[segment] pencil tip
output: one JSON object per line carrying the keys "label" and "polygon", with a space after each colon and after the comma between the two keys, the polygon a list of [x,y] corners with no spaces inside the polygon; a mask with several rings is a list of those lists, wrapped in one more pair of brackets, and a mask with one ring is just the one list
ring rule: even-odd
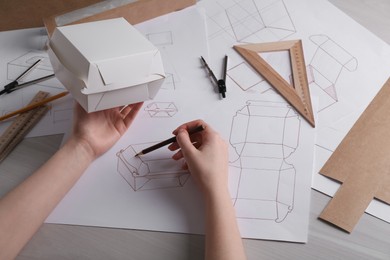
{"label": "pencil tip", "polygon": [[134,155],[136,156],[133,157],[138,157],[144,153],[140,152]]}

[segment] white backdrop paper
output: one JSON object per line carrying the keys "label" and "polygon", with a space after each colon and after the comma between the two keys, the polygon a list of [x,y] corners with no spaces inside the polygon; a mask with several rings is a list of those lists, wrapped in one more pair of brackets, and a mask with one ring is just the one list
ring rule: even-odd
{"label": "white backdrop paper", "polygon": [[[302,39],[303,43],[311,94],[319,99],[319,106],[316,124],[315,166],[312,187],[326,194],[332,196],[340,185],[324,177],[318,173],[320,169],[385,82],[390,75],[390,46],[378,38],[327,1],[323,0],[305,0],[237,1],[211,0],[201,1],[200,5],[205,7],[208,19],[210,52],[214,61],[218,62],[227,53],[230,58],[228,74],[233,81],[246,92],[267,91],[270,87],[262,78],[245,68],[246,64],[230,47],[235,44],[274,41],[294,39]],[[390,222],[390,206],[375,200],[368,207],[367,212],[384,220]]]}
{"label": "white backdrop paper", "polygon": [[[146,103],[131,128],[113,148],[93,164],[50,216],[47,222],[180,232],[203,233],[203,208],[201,196],[191,178],[186,178],[185,174],[173,175],[169,170],[163,173],[165,181],[146,180],[143,165],[154,162],[153,158],[145,158],[146,162],[137,162],[129,155],[134,149],[169,138],[169,133],[181,123],[198,118],[203,118],[222,134],[230,148],[229,186],[243,237],[305,242],[307,237],[310,189],[314,146],[316,159],[313,187],[329,194],[334,190],[334,183],[321,177],[317,172],[385,81],[389,75],[390,51],[389,47],[325,0],[230,1],[201,0],[197,6],[204,7],[207,25],[207,37],[204,31],[203,15],[191,9],[155,19],[137,27],[161,49],[168,78],[155,100]],[[276,41],[302,38],[312,94],[320,101],[316,130],[311,129],[271,88],[262,78],[255,74],[232,49],[232,45],[242,43]],[[226,53],[229,57],[227,99],[221,100],[213,88],[199,60],[199,56],[203,55],[218,76],[222,71],[222,58]],[[378,207],[373,212],[377,215],[386,211],[387,207]],[[169,158],[169,151],[161,150],[161,158]],[[158,175],[151,166],[148,177]],[[316,146],[313,141],[315,131],[317,135]],[[280,177],[275,179],[273,173]],[[136,173],[131,177],[131,171]]]}
{"label": "white backdrop paper", "polygon": [[[281,97],[271,91],[264,94],[258,93],[245,93],[228,79],[228,87],[227,98],[222,100],[213,87],[200,61],[200,55],[209,60],[204,14],[196,9],[192,8],[153,20],[136,26],[152,42],[160,48],[168,77],[156,98],[152,101],[146,103],[131,128],[113,148],[91,165],[81,179],[50,216],[47,222],[167,231],[191,233],[204,233],[202,197],[190,176],[176,169],[182,164],[170,160],[171,153],[165,148],[140,158],[134,158],[134,153],[151,144],[166,139],[179,124],[195,119],[202,118],[218,131],[230,145],[229,187],[236,210],[242,237],[306,242],[307,238],[311,175],[313,163],[314,131]],[[215,69],[215,74],[219,73],[219,69]]]}

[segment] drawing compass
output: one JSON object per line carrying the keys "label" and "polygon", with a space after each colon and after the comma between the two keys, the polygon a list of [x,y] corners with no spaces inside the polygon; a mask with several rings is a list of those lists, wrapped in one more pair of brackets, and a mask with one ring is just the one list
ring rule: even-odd
{"label": "drawing compass", "polygon": [[226,78],[227,68],[228,56],[225,55],[223,65],[223,78],[218,80],[213,72],[208,65],[204,58],[201,55],[201,59],[202,63],[205,67],[214,84],[218,89],[218,91],[222,96],[224,99],[226,96]]}
{"label": "drawing compass", "polygon": [[50,74],[50,75],[39,78],[26,82],[20,83],[19,81],[28,74],[35,69],[42,60],[43,59],[40,59],[35,62],[25,71],[14,80],[10,83],[4,86],[4,89],[0,91],[0,95],[13,92],[14,91],[27,86],[38,83],[42,81],[46,80],[55,76],[54,74]]}

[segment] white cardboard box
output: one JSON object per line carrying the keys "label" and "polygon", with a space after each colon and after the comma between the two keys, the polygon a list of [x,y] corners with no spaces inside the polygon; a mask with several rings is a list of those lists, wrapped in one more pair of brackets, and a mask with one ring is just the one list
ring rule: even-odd
{"label": "white cardboard box", "polygon": [[159,50],[123,18],[116,18],[107,20],[60,27],[56,28],[49,42],[48,54],[56,76],[87,112],[91,112],[153,99],[160,88],[165,77],[163,65]]}

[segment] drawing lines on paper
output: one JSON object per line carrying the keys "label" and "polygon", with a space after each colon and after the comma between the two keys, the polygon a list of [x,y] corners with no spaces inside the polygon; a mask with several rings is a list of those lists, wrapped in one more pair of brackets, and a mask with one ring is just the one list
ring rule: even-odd
{"label": "drawing lines on paper", "polygon": [[[319,97],[319,103],[318,112],[321,112],[338,102],[339,98],[338,99],[337,83],[343,71],[347,71],[352,72],[357,70],[358,62],[356,58],[346,50],[326,35],[312,35],[309,38],[317,47],[309,63],[306,68],[311,95]],[[261,84],[264,80],[253,68],[244,61],[243,61],[228,70],[228,75],[244,92],[254,88],[260,89],[261,93],[263,93],[270,88],[268,85]],[[286,80],[292,84],[292,74]]]}
{"label": "drawing lines on paper", "polygon": [[169,54],[168,55],[169,49],[174,47],[174,37],[172,31],[165,31],[159,32],[149,33],[145,35],[147,39],[157,47],[160,51],[163,57],[164,67],[166,77],[161,88],[163,90],[175,90],[180,78],[177,73],[175,67],[171,61],[170,63]]}
{"label": "drawing lines on paper", "polygon": [[[271,85],[263,78],[261,74],[256,71],[249,63],[243,60],[238,63],[230,68],[227,73],[230,79],[238,86],[244,91],[254,90],[259,91],[263,93],[270,89]],[[291,85],[293,85],[293,79],[291,67],[290,50],[282,50],[280,51],[273,51],[263,52],[259,51],[258,54],[260,56],[285,80]]]}
{"label": "drawing lines on paper", "polygon": [[146,106],[144,110],[148,113],[151,118],[169,118],[174,116],[178,111],[178,110],[174,102],[152,102]]}
{"label": "drawing lines on paper", "polygon": [[[20,80],[22,82],[46,76],[54,73],[50,63],[49,58],[46,52],[42,51],[31,51],[26,53],[7,63],[7,79],[11,81],[15,80],[18,76],[26,70],[34,63],[40,59],[42,60],[39,65],[33,71],[33,72],[28,75]],[[54,84],[54,79],[49,79],[35,84],[38,85],[46,87],[62,89],[64,88],[58,84]]]}
{"label": "drawing lines on paper", "polygon": [[175,90],[176,88],[177,81],[177,77],[175,73],[170,72],[166,72],[166,77],[164,81],[162,87],[161,85],[161,89],[166,90]]}
{"label": "drawing lines on paper", "polygon": [[73,110],[72,105],[74,104],[71,104],[71,106],[60,106],[62,107],[54,106],[56,107],[51,106],[51,108],[48,112],[48,115],[51,119],[53,124],[61,123],[62,122],[66,122],[70,120],[70,116]]}
{"label": "drawing lines on paper", "polygon": [[[25,53],[7,63],[7,79],[12,81],[29,68],[33,64],[40,59],[42,60],[37,67],[30,73],[21,79],[20,82],[23,82],[46,76],[54,73],[48,56],[45,51],[32,51]],[[45,115],[43,119],[48,123],[53,125],[53,124],[70,121],[73,109],[73,103],[57,102],[57,105],[52,107]],[[27,104],[30,100],[30,95],[33,90],[32,87],[28,87],[17,93],[17,99],[13,98],[11,105],[7,98],[2,103],[1,114],[6,114]],[[53,78],[35,84],[39,89],[50,92],[64,89],[64,87],[59,83],[57,79]]]}
{"label": "drawing lines on paper", "polygon": [[232,1],[215,1],[215,5],[209,9],[208,15],[209,37],[213,38],[222,34],[226,34],[233,38],[235,42],[249,43],[271,41],[279,41],[295,33],[296,30],[290,15],[283,0],[270,0],[266,1],[258,0],[244,0],[242,1],[234,0]]}
{"label": "drawing lines on paper", "polygon": [[140,156],[134,156],[140,151],[157,143],[151,143],[133,144],[122,150],[117,153],[118,160],[117,167],[118,172],[134,191],[147,190],[153,190],[171,188],[178,188],[183,187],[189,178],[189,172],[181,169],[182,162],[174,161],[171,157],[173,154],[166,149],[159,149],[151,153]]}
{"label": "drawing lines on paper", "polygon": [[299,143],[300,119],[297,113],[286,103],[258,101],[247,101],[246,105],[241,109],[237,111],[232,120],[230,143],[238,157],[235,161],[231,162],[231,166],[240,169],[237,184],[233,193],[233,200],[237,213],[237,218],[271,220],[281,223],[294,208],[294,199],[296,172],[294,165],[286,161],[297,149]]}
{"label": "drawing lines on paper", "polygon": [[150,33],[146,34],[146,38],[156,46],[160,47],[164,47],[168,46],[173,45],[173,35],[171,31],[166,31],[164,32]]}
{"label": "drawing lines on paper", "polygon": [[228,77],[232,79],[232,81],[244,91],[255,88],[258,88],[264,80],[260,75],[260,74],[255,71],[247,62],[243,61],[242,62],[228,69],[227,73]]}
{"label": "drawing lines on paper", "polygon": [[350,72],[356,71],[358,66],[358,62],[356,58],[346,50],[326,35],[313,35],[308,38],[317,46],[317,48],[307,68],[308,82],[309,80],[311,94],[319,97],[319,104],[318,113],[338,102],[338,95],[336,85],[341,73],[346,70]]}

